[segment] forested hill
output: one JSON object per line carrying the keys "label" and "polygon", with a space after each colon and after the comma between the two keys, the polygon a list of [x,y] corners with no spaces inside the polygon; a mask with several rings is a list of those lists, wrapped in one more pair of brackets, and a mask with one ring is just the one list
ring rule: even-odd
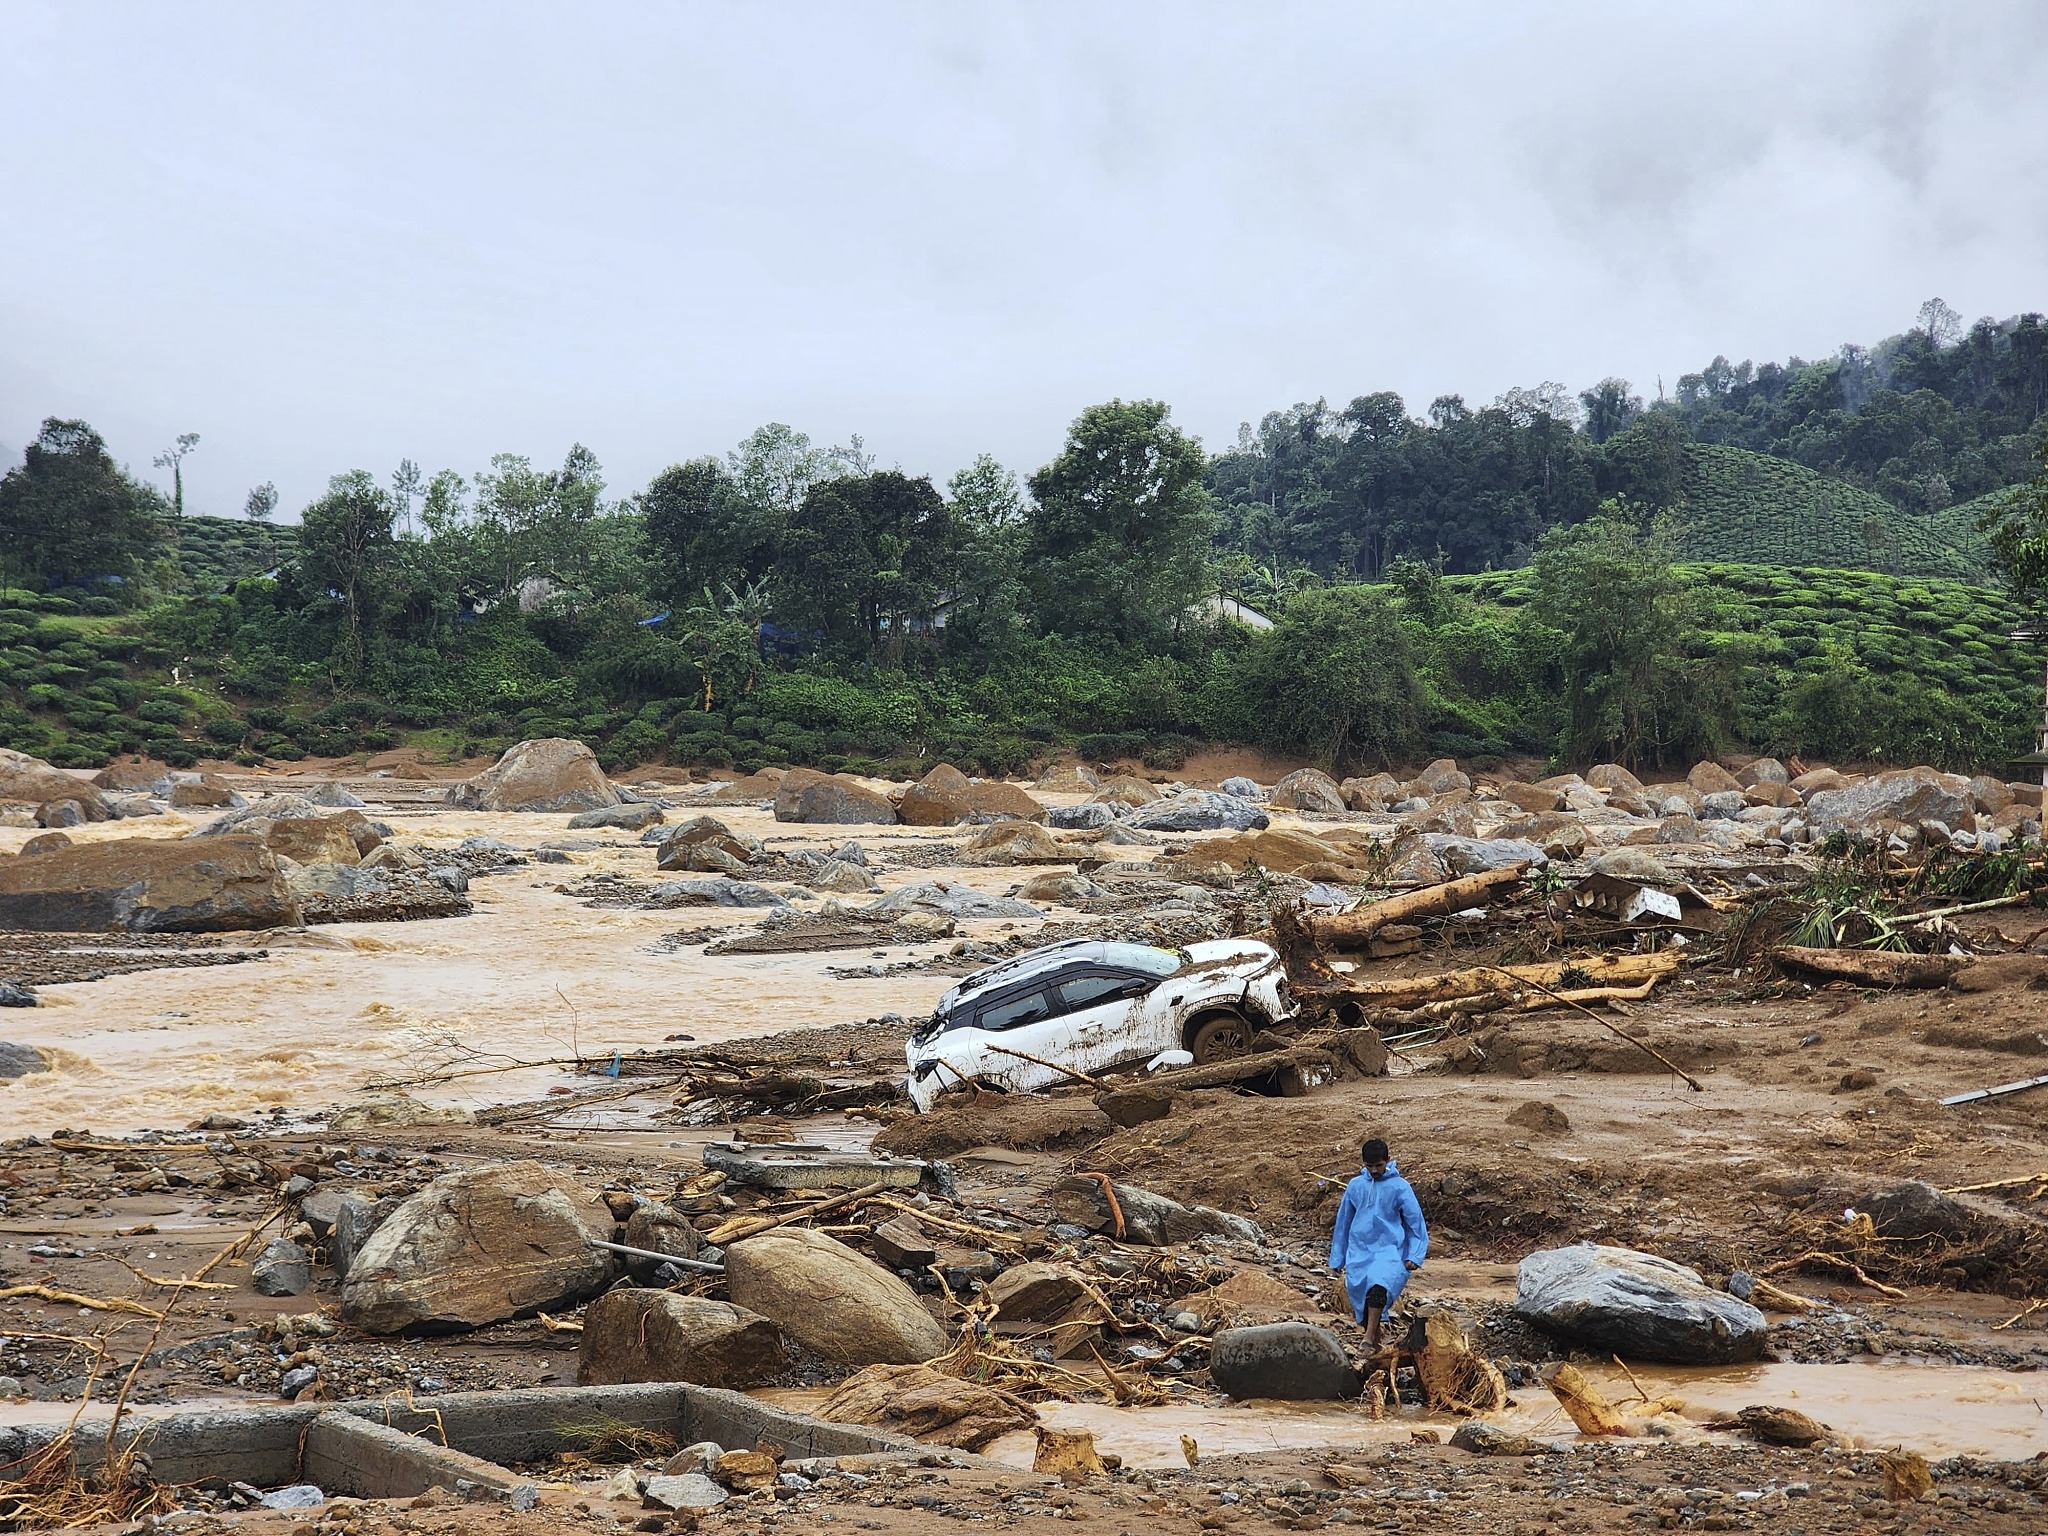
{"label": "forested hill", "polygon": [[1731,365],[1724,357],[1678,380],[1674,393],[1647,402],[1627,381],[1610,378],[1575,395],[1555,384],[1511,391],[1486,407],[1440,396],[1419,420],[1394,393],[1365,393],[1340,410],[1321,401],[1271,413],[1212,462],[1207,482],[1223,513],[1223,543],[1269,583],[1303,570],[1323,579],[1370,579],[1404,556],[1462,573],[1522,566],[1547,528],[1584,521],[1606,500],[1620,499],[1644,514],[1673,513],[1684,551],[1695,556],[1983,579],[1987,552],[1975,526],[1986,496],[2026,480],[2033,471],[2032,442],[2048,409],[2048,326],[2037,312],[1967,327],[1938,299],[1924,306],[1914,328],[1869,347],[1848,345],[1828,359]]}

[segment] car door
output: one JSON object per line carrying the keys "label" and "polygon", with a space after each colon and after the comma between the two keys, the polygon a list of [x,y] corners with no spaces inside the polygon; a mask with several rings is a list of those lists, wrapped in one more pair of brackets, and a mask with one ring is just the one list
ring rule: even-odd
{"label": "car door", "polygon": [[1063,1028],[1071,1067],[1089,1073],[1153,1054],[1165,1047],[1152,1043],[1146,998],[1158,985],[1157,979],[1096,967],[1054,979],[1049,988],[1055,1008],[1054,1022]]}

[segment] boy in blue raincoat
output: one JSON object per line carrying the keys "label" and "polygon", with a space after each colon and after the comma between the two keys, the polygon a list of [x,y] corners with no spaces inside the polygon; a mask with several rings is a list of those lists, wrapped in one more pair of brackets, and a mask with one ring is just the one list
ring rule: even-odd
{"label": "boy in blue raincoat", "polygon": [[1428,1235],[1421,1209],[1411,1186],[1401,1177],[1384,1140],[1372,1137],[1361,1147],[1364,1172],[1347,1185],[1335,1222],[1329,1264],[1343,1274],[1357,1320],[1365,1327],[1369,1351],[1379,1349],[1382,1316],[1404,1289],[1409,1275],[1420,1268],[1428,1250]]}

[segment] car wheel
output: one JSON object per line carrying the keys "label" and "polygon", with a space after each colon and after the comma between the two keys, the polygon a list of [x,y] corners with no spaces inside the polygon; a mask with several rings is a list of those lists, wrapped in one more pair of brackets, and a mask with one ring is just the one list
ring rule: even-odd
{"label": "car wheel", "polygon": [[1196,1021],[1188,1037],[1188,1048],[1197,1065],[1205,1065],[1240,1057],[1249,1053],[1253,1031],[1248,1022],[1236,1012],[1224,1011],[1209,1014]]}

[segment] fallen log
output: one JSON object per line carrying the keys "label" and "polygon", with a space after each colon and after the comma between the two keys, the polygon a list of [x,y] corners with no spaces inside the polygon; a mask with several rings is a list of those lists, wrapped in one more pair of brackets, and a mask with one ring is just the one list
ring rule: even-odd
{"label": "fallen log", "polygon": [[1332,1008],[1351,1003],[1364,1012],[1418,1007],[1437,1002],[1470,998],[1504,991],[1517,982],[1554,990],[1567,981],[1575,983],[1565,995],[1578,992],[1608,993],[1617,984],[1631,986],[1675,974],[1683,956],[1676,950],[1645,954],[1596,955],[1579,959],[1520,966],[1481,966],[1424,976],[1367,982],[1339,982],[1320,987],[1296,986],[1305,1004],[1312,1000]]}
{"label": "fallen log", "polygon": [[1143,1085],[1151,1088],[1186,1089],[1219,1087],[1287,1071],[1335,1073],[1337,1063],[1330,1050],[1322,1047],[1302,1045],[1287,1049],[1263,1052],[1199,1066],[1150,1074]]}
{"label": "fallen log", "polygon": [[1771,958],[1784,969],[1830,981],[1839,980],[1876,988],[1931,988],[1944,986],[1968,961],[1967,957],[1830,949],[1785,945],[1771,951]]}
{"label": "fallen log", "polygon": [[1493,896],[1522,882],[1526,866],[1518,864],[1411,891],[1375,903],[1355,911],[1307,921],[1307,928],[1319,945],[1331,949],[1356,949],[1365,947],[1379,930],[1391,924],[1409,922],[1421,917],[1442,916],[1486,904]]}

